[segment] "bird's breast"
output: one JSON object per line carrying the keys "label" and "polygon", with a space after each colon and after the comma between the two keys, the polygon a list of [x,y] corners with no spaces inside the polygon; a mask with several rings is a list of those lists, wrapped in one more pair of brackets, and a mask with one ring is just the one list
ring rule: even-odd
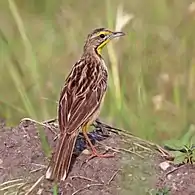
{"label": "bird's breast", "polygon": [[102,68],[101,66],[102,70],[102,79],[101,79],[105,86],[105,91],[107,87],[108,77],[108,69],[106,65],[104,60],[102,59],[101,58],[101,62]]}
{"label": "bird's breast", "polygon": [[104,59],[101,59],[102,68],[107,72],[108,72],[108,69],[105,63]]}

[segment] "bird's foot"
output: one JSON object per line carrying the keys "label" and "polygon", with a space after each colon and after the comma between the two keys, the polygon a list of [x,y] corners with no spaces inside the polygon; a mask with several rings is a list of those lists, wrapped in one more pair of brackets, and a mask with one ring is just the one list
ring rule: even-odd
{"label": "bird's foot", "polygon": [[96,157],[101,158],[113,158],[115,155],[115,153],[110,154],[106,154],[106,153],[101,154],[96,151],[93,151],[89,158],[85,160],[85,163],[89,162],[91,160]]}

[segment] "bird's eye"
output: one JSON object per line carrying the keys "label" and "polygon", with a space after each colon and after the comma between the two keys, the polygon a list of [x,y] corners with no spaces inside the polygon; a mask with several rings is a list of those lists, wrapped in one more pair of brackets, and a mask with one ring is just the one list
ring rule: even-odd
{"label": "bird's eye", "polygon": [[103,38],[106,36],[104,34],[100,34],[100,37]]}

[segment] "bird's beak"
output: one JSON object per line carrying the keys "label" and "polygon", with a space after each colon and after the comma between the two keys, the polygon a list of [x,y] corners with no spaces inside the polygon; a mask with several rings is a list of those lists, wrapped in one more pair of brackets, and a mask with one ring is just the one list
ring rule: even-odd
{"label": "bird's beak", "polygon": [[113,32],[110,36],[109,38],[112,39],[117,37],[124,36],[126,34],[122,32]]}

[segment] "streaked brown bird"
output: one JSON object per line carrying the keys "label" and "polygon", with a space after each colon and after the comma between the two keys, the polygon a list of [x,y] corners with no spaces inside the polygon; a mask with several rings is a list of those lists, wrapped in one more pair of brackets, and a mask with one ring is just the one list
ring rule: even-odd
{"label": "streaked brown bird", "polygon": [[114,38],[119,37],[125,34],[122,32],[113,32],[107,29],[103,28],[98,28],[100,29],[95,29],[92,33],[88,35],[84,48],[83,54],[78,62],[73,66],[71,71],[66,80],[60,96],[58,111],[58,118],[60,131],[60,135],[58,143],[55,151],[53,155],[46,173],[46,178],[50,180],[55,180],[57,181],[66,179],[69,169],[72,155],[76,140],[81,128],[83,134],[85,138],[92,150],[93,155],[99,157],[110,157],[109,155],[103,154],[98,153],[88,137],[87,132],[89,125],[99,116],[101,102],[103,101],[107,86],[108,73],[107,68],[101,54],[102,49],[108,42]]}

